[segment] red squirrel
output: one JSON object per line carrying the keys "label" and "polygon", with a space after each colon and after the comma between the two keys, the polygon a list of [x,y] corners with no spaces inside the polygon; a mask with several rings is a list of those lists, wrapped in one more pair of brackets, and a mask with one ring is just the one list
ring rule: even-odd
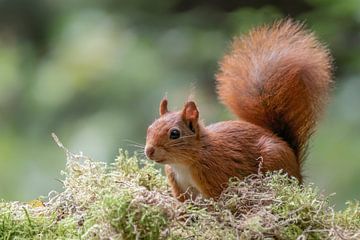
{"label": "red squirrel", "polygon": [[181,201],[201,195],[206,198],[217,198],[225,187],[230,177],[242,178],[259,171],[264,172],[278,170],[282,170],[302,182],[301,167],[305,157],[309,138],[314,131],[316,123],[326,104],[332,84],[332,59],[327,48],[318,41],[312,32],[305,30],[302,24],[289,19],[277,22],[270,26],[263,26],[252,30],[248,34],[235,39],[228,54],[220,61],[220,68],[216,78],[218,95],[223,104],[240,119],[220,122],[206,126],[200,121],[198,108],[193,101],[187,101],[181,111],[169,111],[167,98],[162,100],[159,107],[160,117],[149,126],[146,140],[145,153],[148,158],[158,163],[165,164],[165,172],[174,196]]}

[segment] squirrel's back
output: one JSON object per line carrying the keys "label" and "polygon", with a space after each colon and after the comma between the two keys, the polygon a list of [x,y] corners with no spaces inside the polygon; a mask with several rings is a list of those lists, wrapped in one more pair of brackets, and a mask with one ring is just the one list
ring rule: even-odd
{"label": "squirrel's back", "polygon": [[327,48],[320,43],[311,32],[303,29],[303,25],[289,20],[285,20],[276,23],[269,27],[260,27],[241,37],[234,40],[231,50],[220,62],[220,70],[217,76],[217,85],[219,97],[226,106],[239,117],[244,120],[270,130],[278,136],[286,141],[294,151],[299,163],[303,160],[308,140],[313,131],[326,102],[330,91],[332,70],[332,59]]}

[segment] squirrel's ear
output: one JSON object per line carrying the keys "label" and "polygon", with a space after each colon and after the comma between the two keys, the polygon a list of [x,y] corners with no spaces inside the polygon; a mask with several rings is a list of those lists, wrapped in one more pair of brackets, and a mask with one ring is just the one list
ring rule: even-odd
{"label": "squirrel's ear", "polygon": [[161,116],[167,113],[168,111],[167,107],[168,103],[167,99],[165,98],[163,98],[160,103],[159,110],[159,112],[160,116]]}
{"label": "squirrel's ear", "polygon": [[195,103],[192,101],[190,101],[185,104],[182,114],[182,117],[186,124],[187,124],[191,131],[196,132],[197,128],[198,128],[198,124],[199,112],[197,108]]}

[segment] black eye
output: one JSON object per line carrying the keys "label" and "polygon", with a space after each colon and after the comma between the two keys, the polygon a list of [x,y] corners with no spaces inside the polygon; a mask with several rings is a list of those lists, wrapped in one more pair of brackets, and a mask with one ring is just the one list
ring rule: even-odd
{"label": "black eye", "polygon": [[181,135],[179,130],[177,129],[172,129],[170,132],[169,138],[172,139],[178,139],[180,136]]}

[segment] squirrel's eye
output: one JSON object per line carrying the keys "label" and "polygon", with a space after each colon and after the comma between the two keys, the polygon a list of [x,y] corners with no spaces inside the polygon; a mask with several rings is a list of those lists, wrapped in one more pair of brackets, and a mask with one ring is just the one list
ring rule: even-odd
{"label": "squirrel's eye", "polygon": [[179,130],[177,129],[172,129],[170,132],[170,136],[169,134],[170,139],[178,139],[180,136],[181,135]]}

